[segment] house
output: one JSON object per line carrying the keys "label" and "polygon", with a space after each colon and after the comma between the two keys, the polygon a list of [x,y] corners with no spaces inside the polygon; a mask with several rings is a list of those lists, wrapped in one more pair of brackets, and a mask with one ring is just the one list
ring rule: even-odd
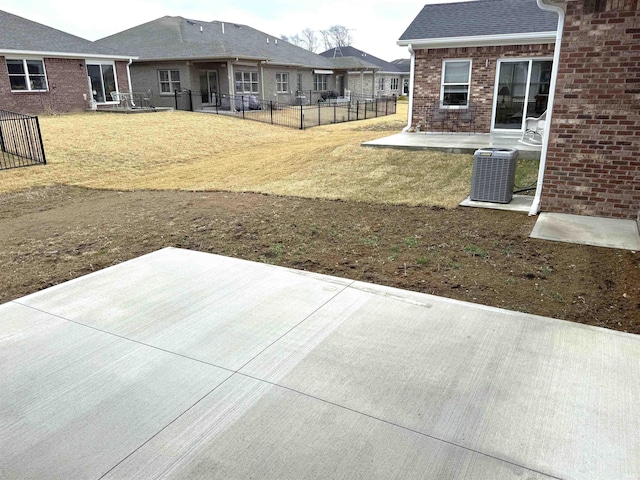
{"label": "house", "polygon": [[45,112],[67,112],[87,109],[92,106],[113,104],[111,92],[132,92],[127,67],[132,58],[106,47],[61,31],[0,10],[0,108],[21,113],[34,114]]}
{"label": "house", "polygon": [[155,106],[173,106],[175,90],[188,89],[195,93],[192,107],[197,110],[215,104],[219,96],[248,95],[264,100],[291,103],[317,101],[323,93],[336,91],[341,96],[348,89],[347,72],[371,70],[371,64],[342,64],[313,53],[276,37],[241,24],[219,21],[205,22],[178,17],[166,16],[98,40],[99,45],[119,50],[129,49],[139,57],[131,66],[132,81],[137,90],[152,90]]}
{"label": "house", "polygon": [[399,60],[395,62],[388,62],[351,46],[333,48],[319,54],[326,58],[330,58],[337,62],[341,59],[358,59],[371,65],[371,71],[361,72],[350,72],[348,80],[351,91],[364,95],[365,91],[371,93],[373,97],[387,97],[405,95],[409,95],[409,60]]}
{"label": "house", "polygon": [[547,111],[537,189],[530,214],[543,211],[621,218],[637,218],[640,212],[640,57],[639,1],[635,0],[479,0],[471,2],[426,5],[399,39],[398,44],[407,46],[411,54],[411,86],[408,127],[420,124],[428,129],[430,111],[459,111],[473,106],[476,112],[476,131],[522,133],[526,117],[536,117]]}

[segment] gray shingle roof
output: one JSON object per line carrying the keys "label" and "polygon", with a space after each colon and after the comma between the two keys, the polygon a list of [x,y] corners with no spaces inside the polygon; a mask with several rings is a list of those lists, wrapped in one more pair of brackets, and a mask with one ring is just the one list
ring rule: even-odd
{"label": "gray shingle roof", "polygon": [[424,39],[447,38],[490,35],[548,32],[557,31],[557,17],[554,13],[541,10],[537,5],[536,0],[478,0],[458,3],[434,4],[426,5],[402,35],[400,41]]}
{"label": "gray shingle roof", "polygon": [[403,73],[409,73],[409,67],[405,69],[403,65],[394,64],[381,59],[356,48],[352,46],[347,46],[345,47],[340,47],[339,52],[335,49],[330,49],[324,52],[320,53],[321,56],[332,59],[335,62],[340,62],[342,57],[345,62],[348,58],[354,59],[364,62],[363,65],[369,64],[384,72]]}
{"label": "gray shingle roof", "polygon": [[0,10],[0,51],[14,50],[19,51],[47,52],[52,53],[89,55],[103,55],[115,57],[122,57],[127,55],[90,41],[61,31],[4,11]]}
{"label": "gray shingle roof", "polygon": [[213,21],[209,22],[190,20],[180,17],[166,16],[98,40],[99,44],[116,49],[128,48],[142,61],[171,59],[171,60],[240,58],[266,60],[276,64],[294,65],[326,69],[335,68],[329,60],[278,38],[247,26],[230,22]]}

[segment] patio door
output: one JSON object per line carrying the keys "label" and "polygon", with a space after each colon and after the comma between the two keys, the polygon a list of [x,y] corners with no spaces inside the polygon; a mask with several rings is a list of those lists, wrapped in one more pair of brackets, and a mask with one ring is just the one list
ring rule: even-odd
{"label": "patio door", "polygon": [[202,71],[200,75],[200,83],[202,102],[203,105],[215,105],[218,97],[218,72],[209,70],[207,71]]}
{"label": "patio door", "polygon": [[522,131],[525,118],[530,117],[537,117],[546,111],[551,77],[552,60],[519,60],[499,60],[494,98],[492,130],[517,131]]}

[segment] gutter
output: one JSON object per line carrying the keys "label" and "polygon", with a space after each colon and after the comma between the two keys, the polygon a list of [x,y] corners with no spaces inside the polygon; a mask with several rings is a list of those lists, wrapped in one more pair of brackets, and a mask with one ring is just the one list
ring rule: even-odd
{"label": "gutter", "polygon": [[407,126],[402,129],[402,132],[405,133],[411,128],[412,118],[412,114],[414,94],[414,88],[415,66],[415,52],[413,48],[412,44],[408,44],[408,49],[410,53],[410,76],[408,108],[408,115]]}
{"label": "gutter", "polygon": [[544,133],[538,174],[536,191],[532,205],[529,211],[530,216],[536,215],[540,212],[540,208],[547,157],[552,119],[560,57],[564,23],[565,19],[565,4],[552,3],[552,0],[537,0],[537,6],[543,10],[554,12],[558,14],[558,24],[555,45],[551,79],[548,102],[546,122]]}
{"label": "gutter", "polygon": [[127,68],[128,89],[131,96],[131,105],[135,108],[135,104],[133,98],[132,84],[131,80],[130,67],[133,62],[133,58],[130,58],[126,68]]}
{"label": "gutter", "polygon": [[[466,47],[489,46],[529,44],[547,43],[552,42],[557,38],[555,31],[538,32],[506,34],[481,35],[458,37],[451,37],[431,38],[399,40],[395,43],[400,46],[406,46],[413,45],[414,48],[424,49],[429,48],[447,48]],[[545,10],[545,8],[539,7]]]}

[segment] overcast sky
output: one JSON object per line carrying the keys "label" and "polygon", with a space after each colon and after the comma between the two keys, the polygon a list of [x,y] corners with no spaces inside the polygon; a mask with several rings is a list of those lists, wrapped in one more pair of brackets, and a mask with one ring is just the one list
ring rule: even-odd
{"label": "overcast sky", "polygon": [[406,47],[399,47],[395,43],[426,3],[442,3],[461,0],[327,0],[321,1],[291,0],[213,0],[112,0],[103,3],[81,2],[62,0],[1,0],[0,9],[90,40],[95,40],[155,19],[167,15],[184,17],[204,21],[217,20],[245,24],[274,36],[292,35],[307,27],[317,30],[325,29],[338,23],[352,29],[353,46],[388,61],[409,57]]}

